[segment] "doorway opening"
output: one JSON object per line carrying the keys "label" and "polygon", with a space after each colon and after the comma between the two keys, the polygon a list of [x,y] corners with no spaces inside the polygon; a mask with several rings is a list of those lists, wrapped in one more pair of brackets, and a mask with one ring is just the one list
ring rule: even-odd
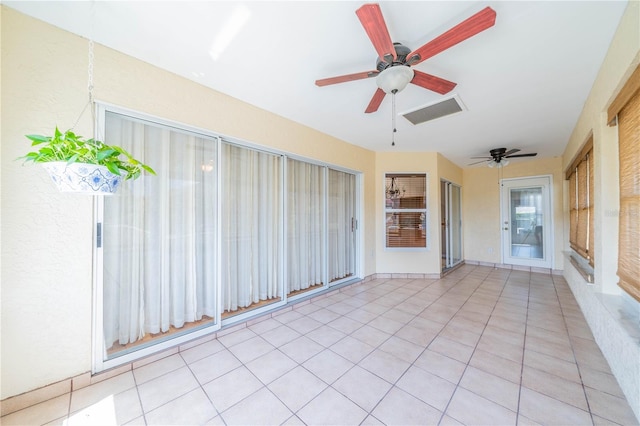
{"label": "doorway opening", "polygon": [[551,238],[552,221],[550,203],[551,176],[538,177],[511,179],[502,180],[501,187],[502,233],[503,263],[513,265],[552,268],[552,249]]}
{"label": "doorway opening", "polygon": [[441,180],[441,249],[441,272],[447,271],[461,263],[462,259],[462,231],[461,208],[461,187],[445,180]]}

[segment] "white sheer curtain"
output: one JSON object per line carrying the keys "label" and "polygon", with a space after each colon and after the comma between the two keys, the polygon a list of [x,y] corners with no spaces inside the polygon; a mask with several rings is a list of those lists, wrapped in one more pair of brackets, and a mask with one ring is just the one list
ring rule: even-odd
{"label": "white sheer curtain", "polygon": [[216,172],[216,141],[154,125],[112,113],[107,113],[105,131],[105,143],[120,145],[156,170],[158,176],[146,176],[136,181],[128,181],[121,186],[117,195],[105,197],[104,208],[103,260],[104,264],[104,332],[106,348],[110,348],[116,342],[123,344],[134,342],[146,335],[167,332],[171,327],[180,328],[187,323],[201,320],[205,316],[216,318],[215,279]]}
{"label": "white sheer curtain", "polygon": [[349,173],[329,169],[329,196],[328,213],[329,231],[328,242],[329,246],[328,255],[329,282],[352,276],[355,272],[355,233],[352,228],[355,220],[356,195],[355,176]]}
{"label": "white sheer curtain", "polygon": [[287,165],[287,213],[288,217],[287,228],[288,239],[287,244],[287,292],[303,290],[315,285],[323,284],[323,271],[325,263],[324,202],[325,193],[324,174],[324,167],[288,158]]}
{"label": "white sheer curtain", "polygon": [[281,265],[282,229],[281,160],[279,156],[229,144],[223,142],[222,149],[223,163],[222,176],[223,187],[222,202],[222,311],[233,312],[241,308],[246,308],[258,302],[281,298]]}

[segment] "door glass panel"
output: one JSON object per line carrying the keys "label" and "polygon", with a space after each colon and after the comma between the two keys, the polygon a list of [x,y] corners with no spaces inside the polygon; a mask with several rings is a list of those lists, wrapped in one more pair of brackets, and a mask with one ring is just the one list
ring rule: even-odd
{"label": "door glass panel", "polygon": [[287,164],[287,280],[287,295],[294,296],[309,291],[321,288],[324,284],[325,246],[325,205],[324,200],[326,195],[324,167],[289,158]]}
{"label": "door glass panel", "polygon": [[450,244],[449,243],[448,223],[449,217],[448,204],[449,206],[449,192],[448,190],[449,186],[447,181],[441,181],[441,242],[441,269],[443,270],[449,267],[449,255],[448,253]]}
{"label": "door glass panel", "polygon": [[281,157],[267,153],[225,143],[222,147],[223,162],[222,177],[224,184],[222,191],[222,269],[222,315],[223,319],[271,304],[282,300],[281,285],[281,207]]}
{"label": "door glass panel", "polygon": [[451,216],[450,224],[451,234],[451,259],[453,266],[462,260],[461,231],[461,200],[460,187],[451,184],[450,210]]}
{"label": "door glass panel", "polygon": [[442,270],[451,268],[461,262],[462,258],[461,229],[462,220],[461,219],[461,191],[460,187],[450,182],[445,181],[441,181],[441,210],[442,220],[441,224],[442,242]]}
{"label": "door glass panel", "polygon": [[215,207],[217,182],[215,166],[217,162],[217,142],[211,139],[112,113],[106,113],[105,143],[116,143],[154,168],[158,175],[151,177],[144,176],[121,187],[116,195],[104,198],[103,274],[103,331],[106,360],[141,348],[215,323],[218,302],[214,285],[216,274],[216,242],[215,224],[218,216]]}
{"label": "door glass panel", "polygon": [[544,215],[542,203],[542,187],[533,187],[531,188],[512,188],[510,191],[510,215],[511,219],[510,240],[510,249],[512,257],[535,259],[544,259],[543,240],[543,233]]}
{"label": "door glass panel", "polygon": [[356,187],[355,175],[348,173],[330,169],[328,175],[328,261],[329,283],[336,284],[341,280],[355,276],[356,248]]}

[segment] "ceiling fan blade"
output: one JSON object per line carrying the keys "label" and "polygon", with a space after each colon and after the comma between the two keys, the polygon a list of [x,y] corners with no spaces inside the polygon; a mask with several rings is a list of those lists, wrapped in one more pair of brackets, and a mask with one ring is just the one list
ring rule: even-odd
{"label": "ceiling fan blade", "polygon": [[505,156],[505,158],[509,158],[526,157],[533,157],[537,155],[537,153],[526,153],[528,154],[523,154],[509,155]]}
{"label": "ceiling fan blade", "polygon": [[483,161],[479,161],[467,164],[469,166],[478,164],[490,161],[491,160],[481,160]]}
{"label": "ceiling fan blade", "polygon": [[473,157],[470,157],[470,159],[491,159],[494,157],[486,156],[477,156]]}
{"label": "ceiling fan blade", "polygon": [[365,113],[369,113],[376,112],[378,109],[380,105],[386,94],[382,89],[378,88],[375,93],[370,102],[366,110],[365,109]]}
{"label": "ceiling fan blade", "polygon": [[396,58],[395,48],[391,39],[380,8],[378,4],[365,4],[355,11],[357,15],[380,58],[391,64]]}
{"label": "ceiling fan blade", "polygon": [[488,6],[486,8],[467,19],[426,44],[407,55],[407,63],[411,65],[415,65],[489,28],[495,24],[496,12]]}
{"label": "ceiling fan blade", "polygon": [[334,77],[316,80],[315,84],[321,87],[323,86],[352,81],[374,77],[378,75],[380,71],[374,70],[376,71],[369,71],[351,74]]}
{"label": "ceiling fan blade", "polygon": [[520,149],[510,149],[502,154],[502,157],[509,156],[516,153],[520,151]]}
{"label": "ceiling fan blade", "polygon": [[440,94],[445,94],[451,91],[451,90],[458,84],[414,69],[414,76],[410,83],[412,83],[422,87]]}

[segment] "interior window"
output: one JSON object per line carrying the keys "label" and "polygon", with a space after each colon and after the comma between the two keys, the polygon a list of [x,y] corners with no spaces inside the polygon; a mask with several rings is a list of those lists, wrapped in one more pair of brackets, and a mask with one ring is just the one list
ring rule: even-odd
{"label": "interior window", "polygon": [[426,174],[416,174],[386,173],[385,178],[385,220],[386,248],[427,248],[426,232],[427,216],[426,191]]}

